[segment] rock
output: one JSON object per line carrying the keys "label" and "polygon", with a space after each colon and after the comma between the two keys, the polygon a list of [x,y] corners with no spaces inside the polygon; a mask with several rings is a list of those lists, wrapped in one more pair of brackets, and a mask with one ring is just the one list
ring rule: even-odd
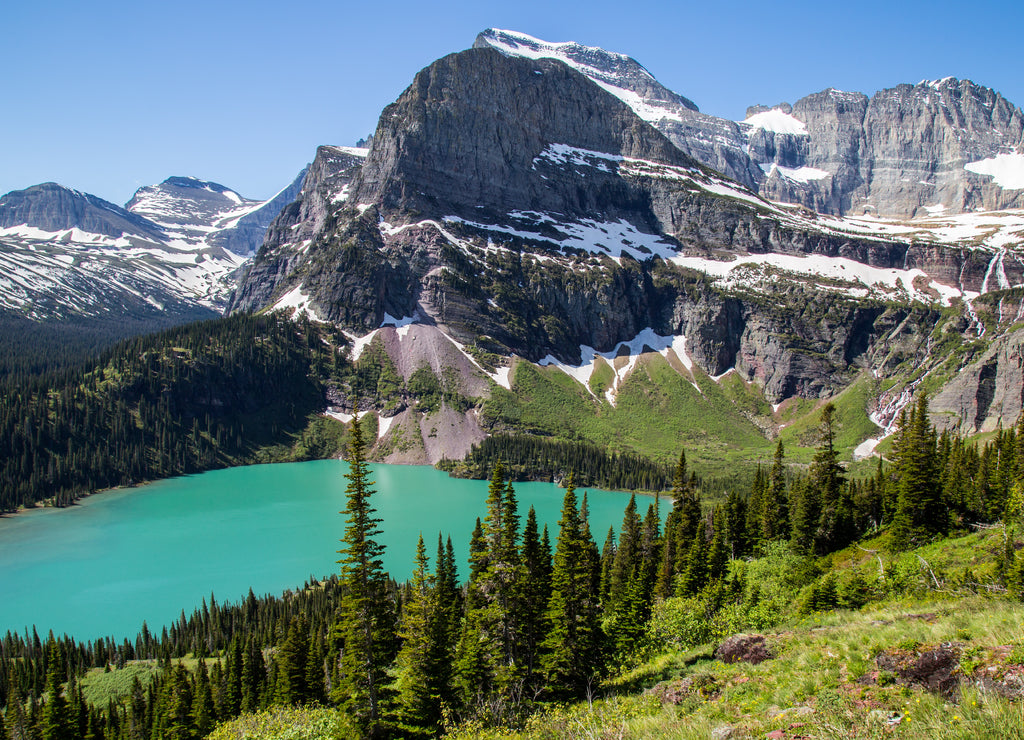
{"label": "rock", "polygon": [[754,664],[758,664],[773,657],[768,649],[764,635],[734,635],[718,646],[714,653],[714,657],[724,663],[748,662]]}
{"label": "rock", "polygon": [[961,677],[959,673],[960,648],[954,644],[946,643],[932,649],[921,651],[893,650],[884,652],[877,657],[875,662],[879,669],[894,674],[899,683],[917,685],[948,698],[958,696]]}

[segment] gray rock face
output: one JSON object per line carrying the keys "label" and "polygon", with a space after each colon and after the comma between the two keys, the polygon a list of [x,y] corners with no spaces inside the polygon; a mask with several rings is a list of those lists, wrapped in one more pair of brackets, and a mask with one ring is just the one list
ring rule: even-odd
{"label": "gray rock face", "polygon": [[243,216],[232,226],[212,234],[209,238],[209,243],[218,246],[236,254],[245,255],[255,254],[263,242],[267,229],[284,207],[294,201],[300,193],[309,167],[305,167],[291,184],[261,206]]}
{"label": "gray rock face", "polygon": [[99,198],[51,182],[33,186],[22,191],[13,191],[0,198],[0,228],[25,225],[49,232],[54,232],[77,228],[88,233],[114,237],[130,234],[157,241],[163,240],[165,236],[158,225],[147,219]]}
{"label": "gray rock face", "polygon": [[227,312],[255,310],[266,305],[279,285],[287,279],[304,258],[306,245],[327,228],[328,221],[348,199],[348,190],[352,179],[362,166],[365,153],[353,154],[355,150],[329,146],[320,146],[312,163],[306,170],[296,199],[282,208],[266,230],[264,240],[256,257],[248,266],[229,302]]}
{"label": "gray rock face", "polygon": [[861,93],[825,89],[791,104],[749,106],[746,119],[776,111],[793,119],[790,123],[803,128],[799,133],[731,121],[700,113],[695,104],[658,84],[643,67],[629,57],[573,43],[551,44],[514,32],[489,30],[479,35],[474,46],[492,46],[509,55],[560,60],[615,93],[689,156],[772,200],[803,205],[822,213],[909,218],[933,214],[940,205],[947,213],[1024,207],[1024,188],[1015,188],[987,175],[966,171],[965,166],[1010,153],[1024,154],[1021,111],[989,88],[952,78],[883,90],[870,99]]}
{"label": "gray rock face", "polygon": [[[890,355],[878,349],[898,333],[912,311],[837,297],[824,305],[813,288],[775,295],[728,295],[711,287],[707,279],[651,257],[655,248],[669,255],[679,248],[707,255],[735,251],[841,256],[880,267],[903,267],[909,263],[980,281],[988,266],[983,260],[967,269],[960,251],[834,236],[820,230],[795,228],[747,194],[712,177],[618,99],[575,70],[557,61],[506,56],[484,47],[445,57],[419,73],[410,87],[382,115],[365,163],[340,159],[337,149],[321,148],[299,200],[283,210],[232,300],[232,311],[270,307],[298,288],[316,314],[360,335],[379,327],[388,315],[441,326],[457,340],[537,362],[549,354],[572,365],[581,361],[581,344],[604,352],[650,328],[662,336],[683,334],[694,360],[713,376],[732,368],[763,385],[769,398],[827,395]],[[591,240],[622,226],[633,251],[565,250],[564,232],[581,223],[591,224]]]}
{"label": "gray rock face", "polygon": [[938,426],[970,434],[981,431],[992,431],[1001,425],[1005,428],[1014,425],[1024,410],[1024,330],[1019,330],[998,338],[981,357],[957,374],[956,378],[931,400],[932,419]]}

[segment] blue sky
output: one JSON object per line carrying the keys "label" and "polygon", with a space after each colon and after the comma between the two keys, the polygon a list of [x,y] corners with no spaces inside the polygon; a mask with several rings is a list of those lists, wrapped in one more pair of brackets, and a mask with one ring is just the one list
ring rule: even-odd
{"label": "blue sky", "polygon": [[1024,105],[1020,34],[1024,24],[1024,3],[980,0],[971,3],[868,0],[854,3],[793,2],[710,2],[629,0],[577,2],[389,2],[220,0],[157,2],[10,0],[0,17],[4,31],[0,52],[4,80],[0,121],[0,193],[51,180],[124,204],[136,188],[179,174],[219,181],[248,197],[265,198],[287,184],[313,155],[318,144],[350,144],[372,132],[381,109],[400,94],[418,70],[440,56],[470,47],[477,33],[487,27],[514,29],[551,41],[573,40],[629,54],[646,66],[662,83],[695,101],[707,113],[741,120],[748,104],[790,101],[828,87],[871,93],[901,83],[956,75],[994,88],[1018,106]]}

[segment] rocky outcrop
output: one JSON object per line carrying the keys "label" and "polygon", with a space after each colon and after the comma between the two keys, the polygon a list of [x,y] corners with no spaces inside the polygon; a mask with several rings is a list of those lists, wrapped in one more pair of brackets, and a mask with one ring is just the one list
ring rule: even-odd
{"label": "rocky outcrop", "polygon": [[117,237],[127,234],[155,241],[161,241],[166,238],[160,227],[149,219],[139,216],[95,196],[67,188],[56,183],[49,182],[33,186],[21,191],[13,191],[0,198],[0,229],[24,225],[48,232],[56,232],[76,228],[86,233]]}
{"label": "rocky outcrop", "polygon": [[[861,93],[826,89],[790,104],[749,106],[745,122],[735,122],[701,113],[695,104],[660,85],[637,61],[623,55],[572,43],[552,44],[513,32],[489,30],[479,35],[474,46],[491,46],[509,55],[555,59],[576,69],[621,98],[687,155],[772,200],[800,204],[822,213],[912,218],[937,214],[1024,207],[1024,114],[994,91],[970,81],[951,78],[897,86],[868,97]],[[1007,179],[985,173],[1009,168],[1016,174]]]}
{"label": "rocky outcrop", "polygon": [[993,430],[1000,426],[1006,428],[1016,423],[1024,409],[1024,330],[1017,330],[996,340],[981,357],[960,371],[953,380],[931,399],[932,420],[941,428],[954,429],[964,433]]}

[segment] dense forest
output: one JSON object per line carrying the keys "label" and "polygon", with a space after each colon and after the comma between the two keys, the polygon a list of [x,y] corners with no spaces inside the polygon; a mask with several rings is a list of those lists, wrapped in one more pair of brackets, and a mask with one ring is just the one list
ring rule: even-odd
{"label": "dense forest", "polygon": [[8,511],[47,499],[64,506],[79,496],[100,489],[250,462],[261,445],[280,440],[284,432],[298,433],[306,427],[308,415],[321,411],[324,403],[319,379],[339,362],[332,346],[323,342],[321,329],[275,316],[240,315],[176,328],[149,336],[127,340],[104,352],[97,361],[32,377],[7,380],[0,395],[0,511]]}
{"label": "dense forest", "polygon": [[[806,611],[861,606],[876,588],[896,593],[907,584],[897,571],[872,584],[855,575],[839,580],[821,558],[865,536],[886,532],[888,547],[897,552],[971,525],[1018,520],[1024,508],[1024,427],[1002,431],[984,447],[936,431],[928,422],[925,397],[900,419],[891,461],[868,480],[848,480],[834,450],[833,407],[824,408],[815,459],[805,474],[788,477],[781,443],[771,466],[759,472],[750,492],[734,492],[724,504],[711,508],[701,500],[699,482],[681,454],[673,476],[670,509],[663,527],[654,503],[643,513],[631,497],[618,532],[610,531],[600,549],[589,529],[586,493],[578,497],[572,475],[568,479],[557,533],[539,530],[533,510],[521,515],[513,486],[500,463],[492,469],[485,515],[473,532],[466,576],[461,578],[451,544],[438,535],[433,558],[420,535],[412,580],[399,586],[382,570],[379,522],[375,515],[359,421],[352,425],[338,577],[282,595],[220,606],[214,599],[155,634],[145,627],[134,640],[79,643],[68,637],[7,634],[0,642],[0,718],[10,739],[200,738],[231,717],[271,706],[337,706],[350,737],[431,737],[455,725],[514,726],[549,703],[600,696],[605,680],[667,644],[700,644],[716,633],[764,627],[780,617],[781,609],[766,589],[762,563],[775,561],[787,584],[786,600],[803,588]],[[85,699],[86,671],[116,672],[148,659],[155,671],[98,706]],[[1006,590],[1019,599],[1024,588],[1024,560],[1010,531],[991,582],[980,584],[964,573],[967,586]]]}
{"label": "dense forest", "polygon": [[461,461],[443,460],[437,467],[459,477],[485,479],[500,461],[511,480],[558,481],[566,471],[574,471],[578,485],[614,490],[664,491],[668,489],[672,479],[672,469],[638,455],[610,453],[591,443],[550,438],[521,434],[495,434],[486,438]]}
{"label": "dense forest", "polygon": [[187,313],[162,313],[140,318],[120,316],[116,318],[90,317],[73,317],[62,320],[37,321],[16,313],[0,311],[0,383],[21,382],[30,377],[81,365],[98,357],[103,351],[128,338],[152,333],[179,325],[216,317],[215,312],[205,309],[194,309]]}

